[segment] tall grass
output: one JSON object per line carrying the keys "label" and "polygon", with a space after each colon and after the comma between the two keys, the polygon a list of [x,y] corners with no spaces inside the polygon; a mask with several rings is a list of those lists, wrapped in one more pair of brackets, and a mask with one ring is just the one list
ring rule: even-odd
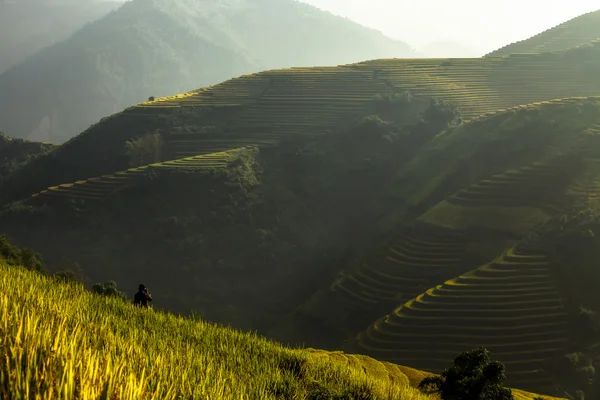
{"label": "tall grass", "polygon": [[313,399],[395,399],[418,400],[431,399],[407,385],[409,380],[399,374],[394,380],[379,363],[365,357],[365,363],[343,362],[339,352],[329,358],[326,353],[285,348],[254,335],[200,321],[137,308],[121,300],[90,294],[78,285],[59,283],[48,277],[0,263],[0,344],[3,356],[0,361],[0,398],[13,400],[28,399],[100,399],[104,400],[123,399]]}

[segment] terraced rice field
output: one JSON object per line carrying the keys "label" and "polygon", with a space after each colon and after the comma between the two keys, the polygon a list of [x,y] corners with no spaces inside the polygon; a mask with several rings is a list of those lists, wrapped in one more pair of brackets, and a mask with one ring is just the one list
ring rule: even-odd
{"label": "terraced rice field", "polygon": [[86,201],[101,201],[107,196],[135,183],[143,178],[152,176],[160,172],[177,171],[197,171],[226,168],[235,158],[240,149],[236,149],[227,152],[223,152],[178,159],[161,163],[152,164],[111,174],[48,188],[48,189],[33,195],[27,201],[33,204],[43,204],[58,200],[73,198],[82,199]]}
{"label": "terraced rice field", "polygon": [[579,199],[586,201],[600,200],[600,158],[597,153],[594,158],[591,154],[582,158],[582,160],[586,167],[583,173],[568,186],[566,193]]}
{"label": "terraced rice field", "polygon": [[174,136],[170,145],[175,157],[179,157],[207,153],[245,145],[277,142],[282,136],[325,133],[363,114],[375,95],[407,90],[418,96],[443,98],[459,105],[466,120],[525,104],[541,104],[553,99],[577,96],[597,96],[600,92],[600,79],[593,79],[584,62],[587,58],[594,61],[600,44],[582,53],[583,61],[579,62],[560,54],[532,54],[472,59],[383,59],[336,67],[294,68],[268,71],[239,77],[220,84],[184,94],[142,103],[125,111],[126,115],[169,112],[174,109],[191,107],[199,111],[218,108],[231,110],[231,117],[223,116],[218,135],[199,135],[195,138]]}
{"label": "terraced rice field", "polygon": [[596,39],[600,38],[600,11],[594,11],[582,15],[547,30],[539,34],[527,39],[507,45],[487,55],[490,56],[503,56],[515,53],[533,53],[562,51],[574,47],[589,43]]}
{"label": "terraced rice field", "polygon": [[544,370],[554,358],[566,352],[568,342],[567,325],[567,315],[553,270],[551,262],[545,254],[533,254],[526,249],[516,247],[508,251],[494,261],[430,289],[410,300],[388,315],[378,320],[358,337],[358,350],[381,360],[408,365],[431,372],[440,372],[449,365],[458,353],[482,345],[490,350],[494,357],[506,365],[508,382],[511,386],[543,392],[552,386]]}
{"label": "terraced rice field", "polygon": [[559,157],[551,163],[538,162],[531,165],[497,174],[471,185],[448,198],[448,202],[456,205],[468,207],[487,207],[491,206],[502,207],[537,207],[552,214],[566,207],[566,199],[559,195],[568,184],[577,165],[573,163],[573,157]]}
{"label": "terraced rice field", "polygon": [[413,297],[424,290],[437,280],[444,279],[453,275],[464,251],[465,239],[461,232],[423,224],[422,226],[417,226],[396,242],[389,246],[379,260],[362,265],[354,271],[350,272],[334,283],[332,289],[344,303],[360,308],[368,308],[380,304],[397,304]]}

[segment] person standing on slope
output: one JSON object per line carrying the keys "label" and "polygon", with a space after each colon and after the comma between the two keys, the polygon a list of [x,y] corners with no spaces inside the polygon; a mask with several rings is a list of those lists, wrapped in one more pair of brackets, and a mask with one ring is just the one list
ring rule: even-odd
{"label": "person standing on slope", "polygon": [[138,290],[139,291],[135,293],[134,298],[134,305],[145,308],[148,308],[148,302],[152,301],[152,296],[148,293],[148,289],[145,285],[141,284],[140,283]]}

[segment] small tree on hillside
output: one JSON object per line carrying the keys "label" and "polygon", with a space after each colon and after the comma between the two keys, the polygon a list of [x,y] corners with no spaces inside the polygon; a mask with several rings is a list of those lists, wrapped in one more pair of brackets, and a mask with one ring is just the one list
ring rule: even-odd
{"label": "small tree on hillside", "polygon": [[453,366],[438,376],[427,377],[420,382],[419,387],[423,391],[431,393],[439,393],[442,400],[514,400],[510,388],[505,387],[503,382],[505,378],[505,368],[503,364],[497,361],[493,361],[487,349],[481,347],[474,350],[464,352],[455,358]]}
{"label": "small tree on hillside", "polygon": [[122,292],[117,289],[117,285],[115,281],[108,281],[103,283],[97,283],[93,285],[92,290],[95,293],[106,296],[111,297],[116,297],[125,300],[128,298],[126,294]]}
{"label": "small tree on hillside", "polygon": [[147,134],[139,138],[132,139],[126,142],[125,147],[125,151],[130,160],[130,164],[132,167],[136,167],[153,163],[159,162],[161,158],[162,148],[163,143],[161,134],[157,132],[152,134]]}

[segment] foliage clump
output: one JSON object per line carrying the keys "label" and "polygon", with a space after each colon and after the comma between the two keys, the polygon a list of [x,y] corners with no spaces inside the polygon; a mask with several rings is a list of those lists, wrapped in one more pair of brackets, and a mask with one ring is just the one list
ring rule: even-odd
{"label": "foliage clump", "polygon": [[125,151],[129,159],[130,167],[136,167],[149,164],[156,163],[161,161],[163,142],[161,134],[157,132],[146,134],[140,137],[128,140],[125,144]]}
{"label": "foliage clump", "polygon": [[40,272],[45,272],[45,266],[41,255],[28,248],[19,248],[11,243],[9,241],[4,235],[0,235],[0,261],[3,261],[12,266],[23,266],[31,270],[34,270]]}
{"label": "foliage clump", "polygon": [[464,352],[455,358],[453,366],[438,376],[427,377],[420,382],[419,389],[428,392],[439,393],[442,400],[513,400],[514,398],[510,388],[504,386],[505,368],[503,364],[497,361],[493,361],[487,349],[481,347],[474,350]]}
{"label": "foliage clump", "polygon": [[111,280],[103,283],[95,283],[92,288],[92,290],[94,293],[110,297],[114,297],[122,299],[127,301],[128,298],[126,294],[118,290],[116,282]]}

